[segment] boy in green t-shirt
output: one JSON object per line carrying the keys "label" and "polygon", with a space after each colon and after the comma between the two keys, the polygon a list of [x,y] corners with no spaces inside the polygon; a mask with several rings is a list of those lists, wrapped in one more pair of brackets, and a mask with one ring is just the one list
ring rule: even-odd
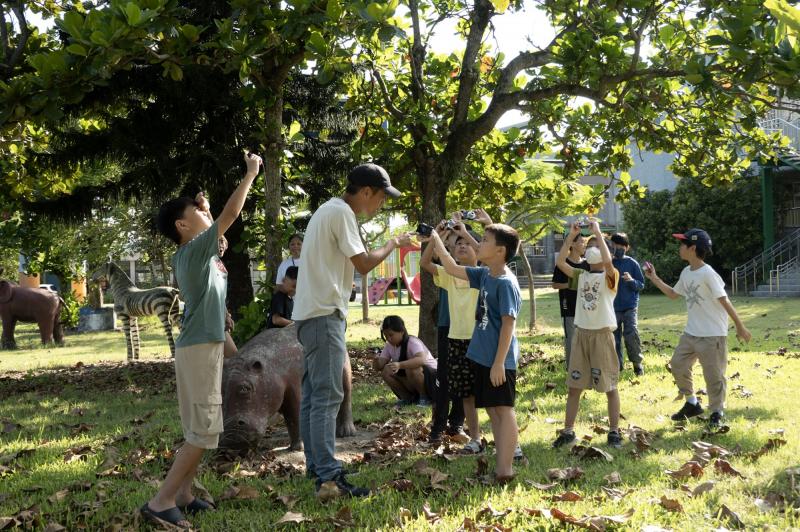
{"label": "boy in green t-shirt", "polygon": [[175,367],[179,411],[185,440],[157,494],[141,507],[141,513],[147,519],[155,522],[159,519],[182,528],[192,527],[184,515],[211,509],[210,504],[191,495],[191,487],[205,449],[215,449],[223,429],[221,385],[225,331],[227,272],[219,256],[219,240],[240,214],[249,190],[261,164],[261,157],[249,153],[245,158],[247,170],[243,180],[231,196],[216,221],[212,220],[209,203],[201,193],[196,198],[180,197],[164,203],[159,210],[157,222],[159,231],[180,246],[172,259],[173,270],[185,304],[184,320],[181,332],[176,342]]}

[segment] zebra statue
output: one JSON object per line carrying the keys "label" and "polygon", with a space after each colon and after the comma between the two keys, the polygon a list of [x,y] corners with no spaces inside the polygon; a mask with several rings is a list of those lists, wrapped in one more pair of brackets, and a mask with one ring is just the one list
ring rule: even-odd
{"label": "zebra statue", "polygon": [[175,346],[172,331],[172,323],[179,323],[179,289],[166,286],[162,286],[149,289],[138,289],[131,280],[119,266],[112,262],[108,262],[92,275],[91,280],[96,282],[101,281],[109,283],[114,300],[114,309],[121,319],[127,345],[127,357],[128,361],[139,359],[140,343],[138,321],[138,316],[157,315],[163,325],[169,344],[172,357],[175,357]]}

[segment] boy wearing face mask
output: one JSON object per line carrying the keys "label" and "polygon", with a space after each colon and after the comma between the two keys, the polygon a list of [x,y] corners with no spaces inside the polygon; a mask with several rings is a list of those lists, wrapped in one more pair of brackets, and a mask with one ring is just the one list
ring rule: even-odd
{"label": "boy wearing face mask", "polygon": [[620,282],[614,304],[614,309],[616,316],[617,328],[614,333],[616,353],[618,357],[620,372],[623,368],[622,340],[624,339],[625,348],[628,358],[633,365],[634,373],[638,376],[643,375],[644,371],[642,361],[641,344],[639,336],[637,319],[639,299],[639,293],[644,287],[644,277],[639,263],[634,259],[626,254],[630,247],[629,239],[625,233],[615,233],[611,238],[611,250],[614,257],[612,262],[614,267],[620,273]]}
{"label": "boy wearing face mask", "polygon": [[575,439],[574,424],[578,413],[580,397],[584,389],[592,389],[607,394],[610,431],[607,438],[608,445],[618,449],[622,444],[622,437],[618,429],[620,404],[617,387],[619,368],[614,342],[613,332],[617,326],[613,303],[619,285],[619,272],[614,268],[611,256],[597,222],[593,221],[588,225],[593,235],[587,243],[585,258],[590,267],[588,272],[571,266],[566,262],[570,247],[581,231],[579,222],[573,223],[557,259],[557,267],[570,278],[570,286],[576,289],[578,295],[574,322],[575,327],[567,376],[568,394],[564,427],[553,444],[554,448],[573,443]]}

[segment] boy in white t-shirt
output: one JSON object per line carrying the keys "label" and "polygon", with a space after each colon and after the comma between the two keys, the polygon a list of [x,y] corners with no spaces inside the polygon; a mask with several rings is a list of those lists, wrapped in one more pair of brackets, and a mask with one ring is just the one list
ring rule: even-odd
{"label": "boy in white t-shirt", "polygon": [[578,413],[581,395],[584,390],[591,389],[606,394],[608,402],[608,413],[610,429],[607,438],[608,445],[618,449],[622,444],[622,437],[618,428],[620,409],[620,401],[617,386],[619,374],[619,367],[613,332],[617,326],[613,304],[618,289],[619,273],[613,266],[612,258],[597,222],[592,220],[589,227],[593,235],[587,243],[585,258],[590,268],[588,272],[567,263],[570,247],[581,232],[580,222],[574,222],[558,256],[557,267],[570,278],[569,287],[578,291],[571,351],[567,376],[568,393],[564,428],[553,443],[554,449],[575,442],[574,424]]}
{"label": "boy in white t-shirt", "polygon": [[699,360],[705,378],[711,413],[708,424],[715,428],[721,425],[726,393],[726,387],[728,316],[735,322],[737,338],[747,343],[752,335],[743,324],[727,296],[722,279],[703,259],[712,254],[712,241],[705,230],[694,228],[682,234],[672,234],[682,242],[679,249],[680,258],[690,264],[681,272],[678,282],[672,288],[658,277],[652,264],[645,263],[645,274],[664,294],[673,299],[683,296],[686,300],[688,318],[686,326],[671,360],[671,370],[680,394],[686,398],[686,404],[671,418],[676,421],[685,420],[703,413],[703,409],[694,393],[692,370],[694,363]]}

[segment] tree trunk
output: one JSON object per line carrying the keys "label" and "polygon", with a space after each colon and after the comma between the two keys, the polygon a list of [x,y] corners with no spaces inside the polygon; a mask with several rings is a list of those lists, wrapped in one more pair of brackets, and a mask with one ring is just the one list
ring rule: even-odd
{"label": "tree trunk", "polygon": [[370,271],[366,274],[362,275],[361,289],[362,301],[362,322],[367,323],[369,319],[369,292],[368,294]]}
{"label": "tree trunk", "polygon": [[282,131],[283,89],[284,79],[274,79],[269,86],[274,97],[271,104],[264,109],[264,151],[263,155],[264,167],[264,192],[265,201],[264,224],[265,233],[264,252],[264,259],[266,280],[272,286],[281,260],[282,248],[282,231],[280,227],[281,185],[281,167],[283,159],[283,135]]}
{"label": "tree trunk", "polygon": [[520,256],[522,260],[524,270],[529,281],[529,285],[528,289],[529,293],[529,303],[530,311],[528,327],[531,332],[535,330],[536,326],[536,308],[535,295],[534,278],[531,266],[524,250],[524,245],[520,247],[521,252]]}
{"label": "tree trunk", "polygon": [[[445,216],[447,185],[447,181],[441,173],[436,171],[429,167],[417,172],[419,179],[422,197],[422,210],[420,216],[420,221],[433,225],[437,224]],[[419,327],[418,336],[434,354],[437,349],[437,334],[439,290],[433,282],[432,276],[427,271],[421,271],[421,297],[419,315]]]}
{"label": "tree trunk", "polygon": [[227,302],[228,308],[235,320],[240,317],[239,309],[253,301],[254,296],[250,271],[250,258],[247,250],[237,252],[236,248],[241,239],[245,224],[239,216],[231,227],[225,233],[229,246],[223,257],[223,262],[228,272],[228,285]]}

